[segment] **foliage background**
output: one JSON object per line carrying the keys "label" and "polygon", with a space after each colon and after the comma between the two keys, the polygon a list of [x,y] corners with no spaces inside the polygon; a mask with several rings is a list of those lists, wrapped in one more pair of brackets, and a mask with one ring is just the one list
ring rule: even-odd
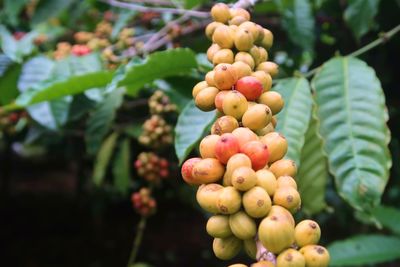
{"label": "foliage background", "polygon": [[[117,125],[127,121],[137,128],[147,116],[147,107],[140,106],[132,110],[120,104],[149,98],[152,89],[162,85],[143,86],[155,78],[164,78],[135,58],[126,69],[131,73],[118,80],[118,73],[113,75],[102,67],[102,58],[95,55],[82,58],[70,58],[57,65],[44,56],[32,58],[54,50],[57,40],[70,40],[72,31],[93,30],[104,11],[111,10],[117,13],[122,11],[96,1],[39,1],[39,8],[30,20],[20,13],[27,1],[2,1],[1,20],[4,25],[1,29],[2,51],[15,63],[8,63],[2,57],[0,85],[0,102],[6,105],[19,94],[15,85],[21,90],[37,86],[38,90],[48,88],[47,92],[54,92],[72,78],[89,73],[83,84],[94,83],[88,88],[114,81],[108,88],[120,85],[128,86],[129,96],[114,91],[105,97],[100,94],[101,101],[88,101],[88,94],[68,97],[27,109],[34,122],[13,136],[3,135],[0,163],[1,180],[0,233],[2,263],[19,266],[120,266],[126,264],[139,217],[134,213],[126,193],[136,189],[140,186],[134,181],[131,187],[120,190],[113,186],[112,169],[105,169],[99,179],[91,180],[96,154],[109,130],[105,125]],[[254,9],[254,20],[274,32],[275,43],[270,54],[281,67],[281,78],[291,76],[297,69],[304,73],[314,67],[319,66],[336,54],[346,55],[376,39],[380,32],[389,30],[398,25],[399,1],[323,1],[294,0],[290,1],[268,1],[257,4]],[[173,171],[174,175],[157,191],[158,213],[150,218],[138,259],[154,266],[224,266],[211,253],[211,239],[205,232],[205,218],[194,202],[193,190],[181,182],[177,165]],[[350,266],[356,265],[358,256],[368,260],[387,261],[381,266],[397,266],[399,262],[389,261],[399,257],[398,225],[399,211],[383,208],[370,211],[368,215],[356,211],[340,198],[331,178],[327,180],[325,199],[328,206],[313,215],[323,228],[323,245],[362,234],[337,250],[345,249],[351,260]],[[390,118],[388,122],[392,137],[389,146],[393,161],[389,181],[382,196],[382,204],[399,209],[400,197],[400,100],[398,80],[400,38],[396,35],[390,41],[358,57],[374,69],[382,85]],[[190,97],[191,88],[202,75],[201,70],[184,77],[175,77],[175,72],[165,79],[172,90],[181,93],[170,97],[182,101],[177,103],[182,109]],[[195,53],[204,53],[210,44],[201,30],[178,38],[174,45],[191,48]],[[192,51],[182,50],[181,60],[175,69],[191,72],[191,67],[197,65]],[[161,27],[170,20],[170,15],[144,26],[134,16],[133,23],[139,32]],[[173,69],[170,64],[176,64],[176,55],[154,55],[153,59],[161,68]],[[43,31],[54,40],[41,47],[34,46],[31,39]],[[12,32],[19,31],[32,32],[17,44],[7,37],[6,28]],[[18,98],[17,104],[28,104],[41,95],[33,94]],[[134,159],[143,148],[132,138],[131,158]],[[171,148],[163,153],[172,161],[178,161]],[[354,242],[369,244],[362,255],[358,249]],[[23,73],[29,73],[29,68],[36,70],[35,75],[24,79]],[[201,1],[205,11],[212,5],[207,1]],[[194,6],[201,2],[186,1],[186,6]],[[88,16],[89,12],[97,12],[101,16]],[[79,90],[79,84],[67,83],[74,88]],[[54,17],[58,17],[58,26],[53,25]],[[136,136],[123,132],[124,137]],[[134,171],[132,181],[138,180]],[[70,112],[62,112],[67,105]],[[378,230],[376,224],[386,226]],[[389,238],[382,240],[382,235]]]}

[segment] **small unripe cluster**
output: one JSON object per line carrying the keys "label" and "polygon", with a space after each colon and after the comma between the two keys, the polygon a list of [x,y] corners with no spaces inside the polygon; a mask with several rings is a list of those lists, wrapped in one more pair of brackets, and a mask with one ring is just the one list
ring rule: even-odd
{"label": "small unripe cluster", "polygon": [[131,200],[133,207],[137,213],[138,213],[142,216],[146,217],[151,215],[155,213],[156,211],[157,205],[156,201],[151,195],[151,191],[147,188],[141,188],[139,192],[136,192],[131,195]]}
{"label": "small unripe cluster", "polygon": [[13,135],[16,131],[16,126],[20,120],[20,119],[25,118],[27,117],[27,113],[24,111],[22,112],[13,112],[4,114],[0,114],[0,131],[4,131],[6,133],[10,135]]}
{"label": "small unripe cluster", "polygon": [[56,49],[54,52],[53,56],[56,60],[60,60],[68,56],[71,52],[72,46],[67,42],[59,42],[56,47]]}
{"label": "small unripe cluster", "polygon": [[151,147],[160,147],[168,145],[172,143],[173,139],[172,126],[167,124],[167,123],[161,116],[154,114],[149,119],[144,122],[143,126],[143,130],[138,140],[143,145]]}
{"label": "small unripe cluster", "polygon": [[74,33],[74,37],[75,41],[80,44],[85,44],[89,42],[90,40],[94,38],[94,33],[90,32],[82,31]]}
{"label": "small unripe cluster", "polygon": [[111,34],[113,29],[112,24],[106,21],[103,21],[97,24],[94,34],[98,37],[101,38],[108,38]]}
{"label": "small unripe cluster", "polygon": [[150,113],[153,114],[161,114],[166,113],[175,112],[177,109],[176,105],[172,103],[171,102],[168,96],[161,91],[157,89],[149,99],[149,103]]}
{"label": "small unripe cluster", "polygon": [[169,164],[168,160],[159,156],[152,152],[143,152],[139,154],[137,159],[134,164],[138,174],[139,175],[149,182],[159,183],[161,179],[166,179],[169,175]]}
{"label": "small unripe cluster", "polygon": [[250,257],[259,261],[251,266],[273,266],[326,267],[329,262],[329,255],[326,249],[317,245],[320,235],[320,229],[317,223],[309,220],[303,221],[296,225],[293,215],[302,205],[295,178],[298,169],[293,161],[285,157],[289,145],[283,135],[275,131],[276,119],[275,115],[280,112],[284,104],[280,93],[270,91],[273,77],[277,75],[278,67],[275,63],[269,62],[267,49],[271,48],[273,36],[270,31],[250,21],[250,15],[246,10],[239,8],[229,8],[226,4],[218,3],[212,8],[211,13],[214,21],[206,27],[206,36],[214,42],[207,52],[208,59],[216,66],[206,75],[205,80],[195,85],[192,92],[197,107],[205,111],[218,110],[220,116],[211,127],[211,134],[202,139],[199,146],[200,157],[188,159],[182,166],[181,173],[183,178],[188,184],[199,185],[196,196],[197,201],[204,210],[214,214],[207,222],[206,231],[214,238],[213,251],[218,258],[228,260],[237,255],[242,248]]}
{"label": "small unripe cluster", "polygon": [[134,40],[133,37],[135,32],[133,28],[126,28],[122,29],[118,36],[118,40],[116,44],[114,45],[119,49],[123,49],[133,45],[134,44]]}

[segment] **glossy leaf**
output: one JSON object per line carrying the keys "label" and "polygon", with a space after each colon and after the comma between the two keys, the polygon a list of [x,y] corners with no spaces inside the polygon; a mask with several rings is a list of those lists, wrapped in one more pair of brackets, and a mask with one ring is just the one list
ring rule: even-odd
{"label": "glossy leaf", "polygon": [[206,0],[185,0],[181,1],[184,3],[185,8],[189,8],[188,9],[192,8],[196,6],[198,6],[206,2]]}
{"label": "glossy leaf", "polygon": [[27,62],[24,66],[23,73],[19,81],[19,88],[23,93],[17,98],[15,103],[16,107],[24,107],[41,102],[54,100],[65,96],[77,94],[93,88],[103,87],[112,81],[113,73],[102,69],[101,63],[97,54],[93,54],[83,57],[71,57],[56,63],[45,57],[36,57]]}
{"label": "glossy leaf", "polygon": [[180,75],[190,73],[197,65],[195,54],[190,49],[184,48],[175,49],[152,53],[145,60],[138,62],[132,62],[126,70],[124,78],[118,82],[118,86],[126,86],[127,92],[132,95],[136,95],[139,90],[146,84],[156,79],[161,79],[166,77]]}
{"label": "glossy leaf", "polygon": [[91,155],[95,154],[98,150],[103,139],[110,129],[112,122],[115,119],[117,107],[118,109],[122,103],[123,95],[123,90],[116,90],[105,96],[104,100],[98,104],[94,111],[90,115],[87,121],[85,136],[86,143],[87,153]]}
{"label": "glossy leaf", "polygon": [[19,91],[23,93],[29,89],[34,87],[38,85],[43,81],[49,79],[52,75],[55,64],[53,60],[43,56],[38,56],[29,60],[24,64],[22,68],[22,72],[18,81],[18,85]]}
{"label": "glossy leaf", "polygon": [[277,116],[277,125],[276,130],[284,135],[288,142],[289,148],[286,157],[295,161],[299,166],[301,150],[304,144],[305,136],[311,116],[312,104],[311,91],[309,83],[305,78],[289,78],[289,79],[285,79],[276,84],[273,90],[280,93],[284,99],[285,105],[281,112]]}
{"label": "glossy leaf", "polygon": [[334,175],[338,193],[351,205],[358,210],[367,210],[379,204],[380,199],[388,179],[391,160],[388,148],[390,133],[386,124],[388,117],[381,85],[373,70],[362,61],[358,59],[349,57],[337,57],[326,62],[314,78],[312,85],[316,92],[316,100],[318,107],[318,116],[321,123],[320,132],[325,142],[324,148],[328,155],[330,172]]}
{"label": "glossy leaf", "polygon": [[[75,78],[80,76],[72,76],[86,73],[92,71],[98,71],[101,67],[97,54],[93,54],[83,57],[76,57],[72,56],[59,61],[55,62],[43,56],[36,57],[25,63],[18,84],[19,90],[24,93],[17,99],[15,104],[21,106],[29,106],[27,109],[32,118],[43,126],[52,130],[56,130],[65,124],[68,118],[70,105],[72,101],[71,92],[61,95],[64,97],[51,97],[52,95],[60,93],[56,86],[60,86],[53,80],[62,79],[69,79],[69,77]],[[66,91],[70,89],[75,90],[80,88],[80,86],[74,86],[70,83],[69,87],[65,87]],[[50,88],[46,88],[46,84],[51,84]],[[44,99],[39,99],[40,96],[45,97]]]}
{"label": "glossy leaf", "polygon": [[3,75],[6,71],[12,64],[13,63],[11,59],[7,56],[4,54],[0,54],[0,77],[3,76]]}
{"label": "glossy leaf", "polygon": [[117,135],[119,134],[114,132],[103,142],[99,151],[96,158],[94,167],[93,180],[94,184],[98,186],[102,184],[103,181],[111,158],[119,135]]}
{"label": "glossy leaf", "polygon": [[349,0],[348,5],[344,13],[344,19],[350,28],[357,39],[360,39],[363,35],[367,33],[373,24],[374,18],[378,12],[379,8],[379,4],[380,0]]}
{"label": "glossy leaf", "polygon": [[49,102],[45,102],[33,105],[28,107],[27,110],[30,116],[37,122],[41,125],[47,128],[52,130],[56,130],[64,125],[67,121],[69,114],[69,108],[72,101],[72,96],[66,96],[66,97]]}
{"label": "glossy leaf", "polygon": [[17,51],[18,46],[17,44],[17,40],[15,40],[11,33],[2,25],[0,25],[0,34],[1,48],[4,54],[14,61],[21,61],[21,58],[18,56]]}
{"label": "glossy leaf", "polygon": [[20,63],[22,62],[24,56],[30,55],[35,48],[35,46],[33,42],[36,37],[38,33],[33,31],[26,34],[19,40],[17,41],[9,31],[2,25],[0,25],[0,32],[1,48],[4,54],[14,61]]}
{"label": "glossy leaf", "polygon": [[122,142],[120,146],[119,150],[115,158],[113,166],[114,186],[120,193],[125,195],[128,192],[130,184],[130,170],[131,166],[130,151],[130,140],[126,137]]}
{"label": "glossy leaf", "polygon": [[305,142],[301,152],[300,163],[297,176],[296,177],[297,182],[302,201],[302,210],[310,215],[317,213],[324,209],[326,207],[325,196],[326,183],[329,176],[328,171],[327,158],[323,151],[323,141],[318,132],[319,123],[315,115],[316,109],[315,105],[313,105],[313,113],[305,137]]}
{"label": "glossy leaf", "polygon": [[314,17],[312,13],[312,7],[309,0],[292,0],[288,1],[284,1],[284,4],[279,4],[283,16],[282,19],[282,25],[287,32],[290,40],[295,44],[299,46],[305,50],[312,51],[314,46],[315,40],[315,24]]}
{"label": "glossy leaf", "polygon": [[355,236],[348,239],[332,243],[328,248],[331,258],[330,266],[353,266],[368,265],[385,262],[400,258],[400,238],[381,235],[358,235],[360,236]]}
{"label": "glossy leaf", "polygon": [[25,107],[40,102],[53,100],[65,96],[70,95],[74,95],[82,92],[91,88],[102,87],[106,85],[110,82],[112,77],[112,73],[105,71],[100,71],[98,72],[90,73],[82,75],[74,76],[67,78],[54,82],[47,82],[43,84],[40,90],[32,90],[28,91],[24,94],[17,98],[16,103],[17,107]]}
{"label": "glossy leaf", "polygon": [[382,225],[384,227],[388,229],[396,234],[400,236],[400,211],[398,208],[383,206],[378,206],[372,210],[372,214],[370,214],[376,218]]}
{"label": "glossy leaf", "polygon": [[194,101],[190,101],[183,110],[179,116],[177,124],[175,128],[175,151],[180,163],[181,164],[196,144],[201,138],[208,127],[214,121],[216,116],[214,112],[204,112],[200,110],[195,106]]}
{"label": "glossy leaf", "polygon": [[8,104],[17,96],[19,92],[18,91],[17,84],[19,76],[21,72],[21,65],[19,64],[12,64],[11,66],[7,68],[1,76],[0,74],[0,104],[3,105]]}

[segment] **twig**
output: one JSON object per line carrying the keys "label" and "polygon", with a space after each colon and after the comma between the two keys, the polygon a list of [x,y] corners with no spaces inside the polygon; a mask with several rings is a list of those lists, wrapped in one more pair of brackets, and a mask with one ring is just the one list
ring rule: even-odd
{"label": "twig", "polygon": [[247,8],[251,6],[254,6],[258,0],[241,0],[237,1],[235,4],[234,3],[232,7],[237,8]]}
{"label": "twig", "polygon": [[385,33],[382,33],[378,39],[353,52],[348,55],[349,56],[357,57],[358,56],[372,49],[377,46],[386,42],[390,39],[396,34],[400,31],[400,24],[398,25],[389,31]]}
{"label": "twig", "polygon": [[135,238],[133,242],[133,245],[128,262],[127,267],[131,267],[135,261],[138,253],[141,242],[143,237],[144,231],[146,227],[147,218],[143,216],[142,216],[139,222],[137,229]]}
{"label": "twig", "polygon": [[136,3],[145,4],[156,5],[173,6],[174,6],[174,3],[170,1],[156,0],[129,0],[129,2]]}
{"label": "twig", "polygon": [[143,49],[145,52],[151,44],[151,43],[167,34],[168,34],[169,30],[175,25],[183,22],[189,18],[190,17],[186,14],[178,18],[169,22],[162,28],[156,33],[152,35],[146,43],[144,44]]}
{"label": "twig", "polygon": [[[165,36],[148,46],[146,51],[143,52],[149,53],[165,45],[173,39],[173,37],[169,35],[165,35]],[[200,29],[204,28],[207,23],[208,22],[202,22],[200,23],[191,25],[182,29],[180,34],[181,36],[184,35],[191,33]]]}
{"label": "twig", "polygon": [[157,7],[152,7],[144,6],[136,4],[123,2],[115,0],[99,0],[108,4],[117,7],[124,8],[141,12],[152,12],[161,13],[182,14],[186,14],[189,16],[193,17],[206,18],[210,17],[210,16],[209,12],[198,11],[194,10],[190,10],[177,8]]}
{"label": "twig", "polygon": [[[382,44],[388,41],[395,35],[400,31],[400,24],[395,27],[388,31],[388,32],[380,34],[379,38],[366,45],[355,51],[347,55],[347,56],[356,57],[361,55]],[[322,68],[322,65],[321,65],[317,67],[304,74],[304,77],[307,78],[312,77],[318,70]]]}

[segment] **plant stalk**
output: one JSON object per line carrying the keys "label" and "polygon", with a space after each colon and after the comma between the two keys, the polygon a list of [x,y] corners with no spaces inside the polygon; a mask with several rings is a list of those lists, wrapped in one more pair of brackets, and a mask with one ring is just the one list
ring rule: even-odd
{"label": "plant stalk", "polygon": [[[387,32],[380,34],[379,38],[371,42],[346,56],[357,57],[384,43],[388,41],[389,40],[400,31],[400,24],[398,25]],[[319,66],[311,70],[305,74],[304,75],[305,78],[309,78],[313,76],[322,66],[322,65]]]}
{"label": "plant stalk", "polygon": [[146,227],[147,218],[144,216],[142,216],[137,227],[136,235],[134,240],[133,243],[132,249],[130,254],[128,262],[127,267],[131,267],[135,261],[137,257],[138,252],[142,241],[144,232]]}

